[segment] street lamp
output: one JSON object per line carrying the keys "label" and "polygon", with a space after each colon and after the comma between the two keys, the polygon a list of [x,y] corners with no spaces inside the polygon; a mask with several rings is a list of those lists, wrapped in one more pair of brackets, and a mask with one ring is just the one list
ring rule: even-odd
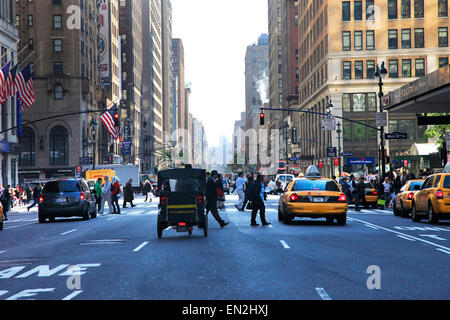
{"label": "street lamp", "polygon": [[[329,118],[333,118],[332,117],[331,111],[334,106],[330,99],[328,102],[327,100],[326,111],[326,112]],[[332,132],[330,129],[328,132],[328,137],[330,142],[330,146],[333,147]],[[334,164],[332,160],[331,163],[330,167],[331,175],[329,176],[334,176],[335,173]]]}
{"label": "street lamp", "polygon": [[95,170],[96,158],[96,136],[97,126],[98,126],[97,122],[95,118],[94,117],[91,121],[90,125],[92,130],[93,144],[93,170]]}
{"label": "street lamp", "polygon": [[[379,97],[380,113],[382,113],[383,112],[382,107],[382,98],[384,95],[382,89],[383,85],[383,81],[382,80],[387,76],[388,72],[385,67],[385,62],[383,61],[381,65],[381,70],[377,64],[375,75],[378,79],[379,90],[378,97]],[[384,178],[386,173],[385,170],[385,157],[384,136],[384,128],[382,125],[380,132],[380,139],[381,153],[380,157],[381,163],[381,174],[380,178],[382,179]]]}

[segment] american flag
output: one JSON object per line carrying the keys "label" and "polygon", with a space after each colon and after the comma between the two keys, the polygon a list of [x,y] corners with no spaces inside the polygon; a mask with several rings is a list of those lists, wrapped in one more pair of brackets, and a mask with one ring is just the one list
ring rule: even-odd
{"label": "american flag", "polygon": [[117,105],[114,105],[113,107],[109,109],[106,113],[101,116],[100,119],[103,123],[108,131],[113,137],[115,140],[119,139],[119,131],[117,127],[115,127],[114,121],[114,117],[117,112],[118,112]]}
{"label": "american flag", "polygon": [[16,65],[10,69],[6,82],[6,92],[7,96],[15,96],[16,94],[16,92],[14,84],[16,74],[18,66],[19,65]]}
{"label": "american flag", "polygon": [[35,96],[33,80],[32,79],[31,64],[28,64],[25,68],[16,75],[14,82],[15,89],[18,94],[23,110],[24,106],[28,108],[32,106],[36,100]]}
{"label": "american flag", "polygon": [[0,74],[0,103],[2,103],[2,104],[6,102],[8,97],[6,87],[7,78],[9,74],[10,64],[10,62],[9,62],[1,69]]}

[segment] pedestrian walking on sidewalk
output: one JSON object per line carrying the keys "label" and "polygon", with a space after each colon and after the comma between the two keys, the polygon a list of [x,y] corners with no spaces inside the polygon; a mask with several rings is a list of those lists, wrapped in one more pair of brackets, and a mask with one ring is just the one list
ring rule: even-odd
{"label": "pedestrian walking on sidewalk", "polygon": [[104,178],[105,182],[103,186],[103,190],[101,207],[100,214],[104,214],[104,209],[106,200],[108,202],[109,210],[109,214],[112,214],[113,212],[113,206],[112,202],[111,193],[112,185],[109,179],[109,176],[105,175]]}
{"label": "pedestrian walking on sidewalk", "polygon": [[113,184],[111,193],[111,197],[113,206],[113,214],[121,214],[120,209],[119,203],[118,201],[120,193],[120,185],[119,183],[120,181],[118,177],[113,177]]}
{"label": "pedestrian walking on sidewalk", "polygon": [[40,190],[38,185],[36,185],[33,191],[33,203],[29,206],[27,208],[28,213],[29,211],[29,210],[33,208],[34,206],[38,205],[39,202]]}
{"label": "pedestrian walking on sidewalk", "polygon": [[245,189],[244,191],[245,185],[248,181],[249,180],[245,177],[244,176],[243,172],[240,172],[238,177],[235,183],[236,188],[239,199],[237,204],[234,206],[240,211],[244,211],[244,207],[243,206],[245,198]]}
{"label": "pedestrian walking on sidewalk", "polygon": [[254,182],[254,179],[252,175],[247,175],[247,181],[244,185],[244,195],[245,193],[244,201],[242,206],[242,210],[240,211],[245,211],[246,207],[249,201],[250,202],[252,201],[250,200],[249,200],[249,196],[248,192],[251,186]]}
{"label": "pedestrian walking on sidewalk", "polygon": [[124,188],[124,195],[123,208],[127,208],[126,204],[129,202],[133,208],[137,205],[135,205],[133,204],[134,196],[132,188],[132,179],[130,178],[126,184]]}
{"label": "pedestrian walking on sidewalk", "polygon": [[[355,211],[360,211],[359,206],[360,204],[365,207],[366,207],[365,188],[365,186],[364,177],[360,177],[359,181],[356,186],[357,194],[356,193],[355,204]],[[356,197],[359,200],[357,201],[356,202]]]}
{"label": "pedestrian walking on sidewalk", "polygon": [[94,193],[98,210],[96,211],[100,212],[101,210],[102,196],[103,192],[102,183],[102,179],[100,178],[99,177],[94,186]]}
{"label": "pedestrian walking on sidewalk", "polygon": [[9,191],[9,186],[8,186],[2,190],[1,191],[1,200],[0,198],[3,208],[3,212],[4,220],[7,221],[8,219],[7,215],[10,210],[11,204],[11,197]]}
{"label": "pedestrian walking on sidewalk", "polygon": [[229,222],[226,222],[220,217],[217,206],[217,198],[216,183],[218,179],[218,173],[215,169],[211,172],[211,176],[207,179],[206,190],[206,205],[207,215],[210,211],[211,212],[213,216],[219,224],[221,228],[222,228],[229,224]]}
{"label": "pedestrian walking on sidewalk", "polygon": [[264,176],[258,173],[256,180],[251,186],[249,190],[249,200],[252,201],[253,207],[251,218],[251,226],[256,226],[260,225],[256,223],[256,217],[259,209],[261,222],[264,227],[272,223],[267,222],[265,216],[264,192]]}

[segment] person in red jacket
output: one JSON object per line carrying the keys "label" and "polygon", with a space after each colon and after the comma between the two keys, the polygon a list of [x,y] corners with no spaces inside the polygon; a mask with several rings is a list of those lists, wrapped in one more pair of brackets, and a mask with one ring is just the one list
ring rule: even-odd
{"label": "person in red jacket", "polygon": [[119,178],[115,177],[113,177],[113,184],[111,194],[111,198],[113,206],[113,213],[111,214],[121,214],[120,211],[120,209],[118,201],[119,198],[120,190]]}

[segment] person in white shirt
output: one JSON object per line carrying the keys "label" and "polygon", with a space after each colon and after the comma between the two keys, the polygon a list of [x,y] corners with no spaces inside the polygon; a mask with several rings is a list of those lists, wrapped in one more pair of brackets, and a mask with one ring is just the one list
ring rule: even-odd
{"label": "person in white shirt", "polygon": [[99,213],[100,214],[104,214],[105,201],[106,202],[107,200],[109,207],[109,213],[112,214],[113,210],[111,194],[111,190],[112,186],[111,182],[109,180],[109,176],[106,175],[104,178],[105,182],[103,186],[103,192],[102,196],[101,209]]}
{"label": "person in white shirt", "polygon": [[243,211],[243,204],[245,196],[244,190],[244,186],[248,181],[246,177],[245,178],[242,172],[240,172],[239,175],[238,179],[236,181],[235,186],[236,184],[236,189],[239,199],[238,204],[235,205],[235,206],[239,211]]}
{"label": "person in white shirt", "polygon": [[385,204],[387,207],[390,206],[391,194],[391,190],[392,186],[391,185],[390,180],[387,176],[385,179],[385,181],[383,184],[384,188]]}

